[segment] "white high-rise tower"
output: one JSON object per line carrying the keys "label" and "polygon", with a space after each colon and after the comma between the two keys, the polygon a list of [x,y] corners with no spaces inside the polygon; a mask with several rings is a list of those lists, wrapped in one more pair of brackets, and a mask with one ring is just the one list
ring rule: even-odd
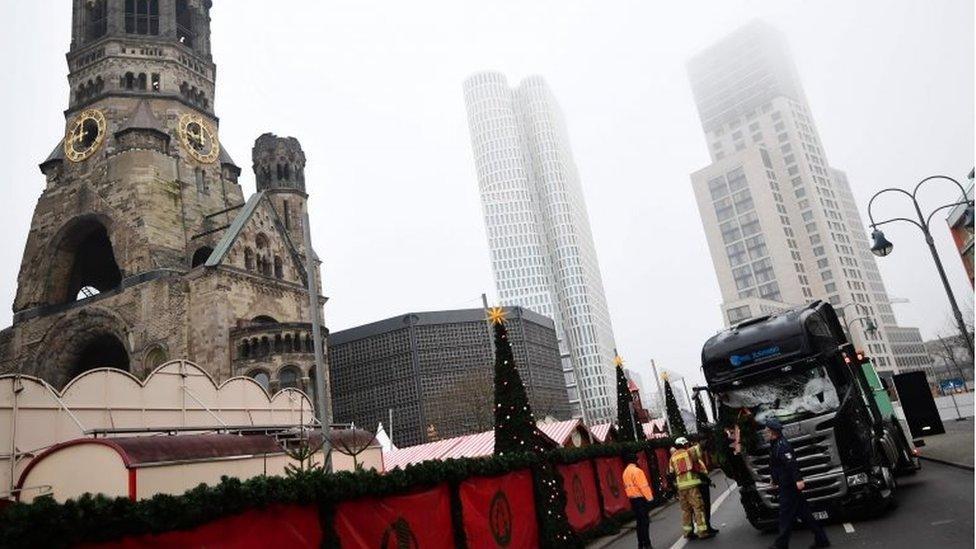
{"label": "white high-rise tower", "polygon": [[687,69],[713,163],[692,174],[692,182],[723,299],[723,317],[728,324],[818,299],[830,301],[849,327],[854,344],[868,353],[884,375],[923,368],[930,363],[917,328],[898,327],[845,173],[829,165],[784,36],[759,21],[743,27],[693,58]]}
{"label": "white high-rise tower", "polygon": [[495,281],[501,304],[526,307],[554,319],[560,341],[568,393],[574,412],[592,424],[616,419],[613,335],[600,272],[579,179],[560,108],[541,76],[525,78],[516,89],[510,88],[503,74],[487,72],[470,76],[463,85]]}

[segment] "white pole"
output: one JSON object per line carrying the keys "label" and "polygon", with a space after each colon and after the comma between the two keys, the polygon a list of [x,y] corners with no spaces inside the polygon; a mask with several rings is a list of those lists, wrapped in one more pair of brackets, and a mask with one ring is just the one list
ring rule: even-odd
{"label": "white pole", "polygon": [[688,404],[690,411],[693,411],[693,405],[690,393],[687,386],[686,379],[683,375],[681,379],[686,395],[686,403]]}
{"label": "white pole", "polygon": [[330,397],[328,390],[329,385],[328,380],[329,373],[324,363],[320,321],[319,314],[320,309],[318,295],[317,273],[318,269],[312,249],[309,218],[306,211],[303,220],[303,231],[306,259],[307,289],[309,301],[313,341],[315,372],[316,404],[318,418],[322,426],[323,434],[327,437],[332,421]]}
{"label": "white pole", "polygon": [[667,415],[666,404],[664,401],[664,393],[661,384],[660,376],[658,374],[655,361],[651,358],[651,365],[658,391],[658,402],[662,404],[662,416],[665,421],[667,430],[670,435],[671,432],[670,422]]}

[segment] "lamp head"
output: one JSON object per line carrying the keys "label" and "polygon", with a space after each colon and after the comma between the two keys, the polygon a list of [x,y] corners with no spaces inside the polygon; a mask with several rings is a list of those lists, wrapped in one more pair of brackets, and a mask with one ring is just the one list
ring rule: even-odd
{"label": "lamp head", "polygon": [[865,332],[873,334],[879,329],[873,320],[874,319],[868,318],[865,324]]}
{"label": "lamp head", "polygon": [[887,240],[883,232],[877,229],[873,229],[872,235],[873,243],[871,247],[871,252],[878,257],[883,257],[889,255],[893,249],[893,244]]}

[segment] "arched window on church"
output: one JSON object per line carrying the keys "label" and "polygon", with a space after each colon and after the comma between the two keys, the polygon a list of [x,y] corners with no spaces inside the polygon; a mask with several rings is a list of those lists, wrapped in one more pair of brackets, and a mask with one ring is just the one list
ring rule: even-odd
{"label": "arched window on church", "polygon": [[160,346],[156,345],[146,354],[144,363],[146,372],[150,372],[167,361],[167,357],[166,353]]}
{"label": "arched window on church", "polygon": [[190,9],[188,0],[177,0],[176,5],[176,13],[177,35],[179,42],[191,48],[193,47],[195,38],[193,26],[193,14]]}
{"label": "arched window on church", "polygon": [[209,188],[207,183],[206,174],[202,168],[198,167],[195,170],[195,178],[197,193],[200,194],[209,194]]}
{"label": "arched window on church", "polygon": [[146,73],[139,73],[138,79],[137,86],[139,90],[147,90],[147,77]]}
{"label": "arched window on church", "polygon": [[279,385],[282,389],[290,387],[295,388],[300,388],[299,383],[300,373],[297,367],[293,366],[284,366],[279,372]]}
{"label": "arched window on church", "polygon": [[269,243],[267,238],[263,233],[259,233],[255,238],[255,243],[257,252],[256,256],[257,264],[257,268],[260,273],[266,276],[270,276],[272,268],[268,257],[269,251]]}
{"label": "arched window on church", "polygon": [[107,19],[106,0],[91,0],[85,4],[86,17],[85,18],[85,37],[86,41],[93,41],[105,35],[107,30]]}
{"label": "arched window on church", "polygon": [[245,268],[248,270],[254,270],[255,265],[254,264],[254,255],[253,251],[249,248],[245,248],[244,253],[244,258]]}
{"label": "arched window on church", "polygon": [[252,378],[259,384],[267,391],[271,390],[270,389],[270,377],[266,370],[260,369],[256,369],[247,373],[247,376]]}
{"label": "arched window on church", "polygon": [[135,84],[135,75],[131,72],[126,72],[124,79],[124,88],[130,90],[134,88]]}
{"label": "arched window on church", "polygon": [[278,256],[274,256],[274,274],[275,278],[279,279],[283,279],[283,264],[281,258]]}
{"label": "arched window on church", "polygon": [[208,246],[200,246],[194,253],[191,259],[191,269],[204,264],[212,253],[213,249]]}
{"label": "arched window on church", "polygon": [[151,35],[159,35],[159,13],[158,0],[125,0],[125,31],[130,34]]}
{"label": "arched window on church", "polygon": [[108,231],[101,221],[93,216],[84,216],[68,223],[62,229],[61,236],[57,244],[49,273],[49,303],[69,303],[117,288],[122,281],[122,273],[116,261],[112,244]]}

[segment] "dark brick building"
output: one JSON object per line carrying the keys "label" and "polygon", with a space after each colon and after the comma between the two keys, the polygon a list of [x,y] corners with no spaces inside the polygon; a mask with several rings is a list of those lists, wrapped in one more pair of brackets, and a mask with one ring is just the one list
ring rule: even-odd
{"label": "dark brick building", "polygon": [[[381,421],[390,430],[396,445],[403,446],[492,429],[492,376],[494,359],[491,333],[482,308],[408,314],[329,334],[329,359],[333,400],[334,422],[351,422],[371,430]],[[568,420],[570,412],[553,320],[518,307],[507,308],[507,326],[516,362],[537,419],[548,415]],[[388,425],[391,408],[393,412],[393,425]]]}

